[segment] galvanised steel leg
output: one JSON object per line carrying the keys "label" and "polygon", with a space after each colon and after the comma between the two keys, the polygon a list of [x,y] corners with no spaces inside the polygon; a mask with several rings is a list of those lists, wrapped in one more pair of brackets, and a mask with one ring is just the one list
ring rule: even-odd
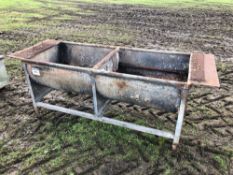
{"label": "galvanised steel leg", "polygon": [[27,70],[27,65],[25,64],[23,64],[23,66],[26,78],[27,83],[29,88],[30,94],[32,98],[32,101],[35,112],[38,114],[38,109],[36,104],[35,95],[32,88],[32,84]]}
{"label": "galvanised steel leg", "polygon": [[188,89],[183,89],[181,93],[181,101],[179,109],[177,121],[175,131],[173,142],[172,149],[175,150],[179,142],[182,128],[184,118],[186,107],[186,103],[187,99]]}

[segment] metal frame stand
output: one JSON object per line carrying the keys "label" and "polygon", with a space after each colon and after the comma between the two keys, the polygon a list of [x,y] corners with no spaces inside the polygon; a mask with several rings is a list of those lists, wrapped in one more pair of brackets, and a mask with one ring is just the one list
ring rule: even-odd
{"label": "metal frame stand", "polygon": [[174,133],[168,131],[160,130],[131,123],[118,120],[106,117],[102,115],[105,108],[108,104],[110,100],[104,98],[99,95],[96,89],[95,81],[93,78],[92,84],[93,104],[94,110],[94,114],[89,113],[58,106],[49,104],[47,103],[41,102],[41,99],[52,90],[51,88],[41,85],[33,81],[30,77],[27,70],[27,66],[28,65],[24,64],[24,69],[26,77],[26,79],[32,99],[33,105],[36,112],[38,113],[38,107],[42,107],[47,109],[61,112],[82,117],[105,123],[112,124],[118,126],[127,128],[138,131],[155,135],[166,138],[173,139],[173,144],[171,148],[176,149],[177,145],[178,145],[181,133],[185,112],[187,95],[188,93],[188,89],[182,89],[181,96],[181,101],[179,109],[178,114],[176,125]]}

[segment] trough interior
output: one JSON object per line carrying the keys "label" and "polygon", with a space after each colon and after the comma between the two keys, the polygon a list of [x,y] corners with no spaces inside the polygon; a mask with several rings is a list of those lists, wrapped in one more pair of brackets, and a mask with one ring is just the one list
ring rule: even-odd
{"label": "trough interior", "polygon": [[188,54],[165,53],[153,52],[134,50],[121,49],[119,53],[119,63],[117,72],[122,73],[148,77],[164,79],[169,80],[183,81],[187,81],[189,69],[189,65],[190,55]]}
{"label": "trough interior", "polygon": [[108,54],[112,49],[107,48],[103,48],[92,46],[88,46],[72,44],[60,43],[58,46],[59,53],[58,56],[58,63],[70,65],[85,67],[89,67],[90,68],[92,67],[101,60],[104,56]]}
{"label": "trough interior", "polygon": [[108,48],[103,48],[94,46],[80,45],[76,44],[64,43],[62,42],[56,46],[49,49],[41,53],[33,58],[33,59],[37,60],[50,62],[68,65],[84,67],[88,67],[90,68],[94,66],[97,63],[106,55],[111,51],[114,49]]}
{"label": "trough interior", "polygon": [[[163,79],[170,80],[183,81],[183,82],[187,81],[189,69],[190,54],[186,54],[170,53],[159,52],[137,49],[127,49],[122,48],[117,52],[113,55],[109,60],[110,61],[117,58],[115,54],[119,54],[119,61],[117,60],[117,64],[116,69],[111,68],[109,71],[112,71],[127,74]],[[87,67],[92,68],[98,63],[107,55],[115,49],[102,47],[76,44],[64,43],[63,42],[58,45],[43,52],[35,57],[34,59],[44,61],[76,66]]]}

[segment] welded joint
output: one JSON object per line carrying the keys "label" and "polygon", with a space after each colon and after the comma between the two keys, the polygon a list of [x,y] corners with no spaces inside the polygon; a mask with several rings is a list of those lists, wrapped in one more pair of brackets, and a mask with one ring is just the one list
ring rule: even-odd
{"label": "welded joint", "polygon": [[28,85],[30,94],[32,98],[32,101],[35,112],[38,114],[38,108],[37,108],[35,96],[37,94],[34,94],[32,87],[32,85],[29,74],[27,68],[27,64],[23,64],[23,68],[25,73],[26,81]]}

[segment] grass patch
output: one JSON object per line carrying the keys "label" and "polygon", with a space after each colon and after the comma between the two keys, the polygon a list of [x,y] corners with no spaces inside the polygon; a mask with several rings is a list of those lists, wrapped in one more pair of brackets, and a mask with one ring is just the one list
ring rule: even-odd
{"label": "grass patch", "polygon": [[[73,18],[72,14],[76,14],[80,13],[84,14],[85,12],[81,11],[77,6],[75,6],[71,3],[62,3],[59,1],[55,1],[48,0],[43,2],[39,2],[34,0],[14,0],[10,1],[6,0],[2,0],[0,4],[0,11],[1,9],[0,16],[0,32],[6,31],[10,31],[18,29],[43,29],[43,27],[47,27],[47,25],[43,23],[46,22],[44,23],[55,24],[66,20],[70,20]],[[90,11],[86,12],[90,14]]]}
{"label": "grass patch", "polygon": [[40,5],[41,7],[41,3],[37,1],[33,0],[9,0],[11,1],[7,0],[1,0],[0,7],[0,9],[9,9],[9,10],[13,8],[22,9],[22,7],[25,8],[23,7],[27,7],[27,9],[35,9],[39,7]]}
{"label": "grass patch", "polygon": [[[12,0],[10,1],[6,0],[2,0],[0,4],[0,10],[1,8],[0,17],[0,31],[9,31],[17,29],[21,29],[42,28],[41,22],[37,23],[36,21],[41,19],[57,21],[62,21],[74,19],[76,14],[91,14],[91,11],[80,10],[77,3],[80,1],[68,1],[65,3],[59,0],[54,1],[48,0],[43,1],[27,0]],[[126,1],[122,0],[82,0],[83,2],[94,3],[100,3],[111,4],[109,3],[120,4],[143,5],[155,7],[183,8],[209,8],[211,5],[211,10],[216,8],[221,9],[233,9],[233,1],[229,0],[205,0],[201,1],[191,0],[168,0],[164,1],[152,0],[130,0]],[[59,14],[61,13],[67,13],[65,14]]]}
{"label": "grass patch", "polygon": [[105,3],[124,4],[139,5],[143,5],[157,7],[161,7],[180,8],[192,8],[190,7],[197,8],[209,8],[211,4],[211,8],[218,8],[219,6],[223,6],[227,9],[229,8],[233,9],[233,1],[231,0],[203,0],[199,1],[195,0],[162,0],[164,1],[156,0],[126,0],[128,1],[122,0],[82,0],[83,2],[96,3]]}
{"label": "grass patch", "polygon": [[[209,5],[215,6],[220,6],[218,5],[225,6],[233,6],[233,1],[231,0],[200,0],[202,1],[194,0],[162,0],[164,1],[156,0],[126,0],[128,1],[122,0],[82,0],[82,2],[95,3],[105,3],[124,4],[143,5],[159,7],[200,7],[209,7]],[[1,0],[0,7],[0,9],[25,9],[25,7],[28,9],[35,9],[39,8],[43,6],[43,2],[38,1],[34,0],[10,0],[12,1],[6,0]],[[55,0],[56,3],[52,3],[55,1],[47,0],[46,3],[49,8],[55,8],[63,6],[63,9],[73,9],[73,10],[77,7],[71,5],[75,2],[71,1],[67,1],[64,5],[64,1]],[[81,1],[75,0],[79,3]]]}
{"label": "grass patch", "polygon": [[220,155],[215,155],[213,158],[216,165],[224,174],[227,173],[228,165],[226,158]]}
{"label": "grass patch", "polygon": [[8,76],[15,76],[13,75],[17,74],[21,73],[22,68],[21,63],[21,61],[12,59],[6,59],[4,62],[6,66],[8,74],[10,75]]}
{"label": "grass patch", "polygon": [[[37,134],[32,136],[33,144],[27,149],[23,151],[19,150],[15,151],[6,149],[6,147],[1,147],[2,156],[0,160],[4,166],[13,162],[20,157],[24,158],[24,155],[31,155],[26,157],[21,166],[21,173],[26,173],[30,172],[30,169],[35,168],[40,164],[37,163],[43,161],[43,165],[38,167],[43,171],[49,173],[50,170],[58,169],[75,161],[79,164],[81,164],[92,161],[92,159],[99,159],[104,156],[112,155],[116,154],[116,156],[110,156],[116,160],[123,160],[128,161],[135,160],[139,157],[145,158],[149,161],[154,162],[158,160],[161,148],[165,146],[165,139],[161,138],[155,139],[155,137],[148,134],[137,134],[137,132],[130,132],[130,130],[102,123],[81,118],[76,121],[68,116],[64,118],[58,123],[53,120],[45,120]],[[7,152],[7,154],[3,154],[3,152]]]}

